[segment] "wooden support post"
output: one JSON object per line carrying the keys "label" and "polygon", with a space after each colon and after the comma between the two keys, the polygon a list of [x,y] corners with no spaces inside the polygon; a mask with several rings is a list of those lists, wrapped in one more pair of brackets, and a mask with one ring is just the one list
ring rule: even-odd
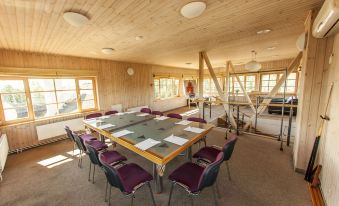
{"label": "wooden support post", "polygon": [[[216,76],[209,59],[206,53],[207,52],[202,51],[203,57],[208,68],[210,74],[212,78],[219,95],[222,100],[223,101],[227,101],[227,99],[220,86],[218,81],[217,80]],[[230,111],[228,105],[223,103],[224,108],[227,114],[228,115],[229,115],[231,125],[236,129],[237,127],[236,123],[233,116]]]}
{"label": "wooden support post", "polygon": [[[278,92],[280,88],[283,84],[288,76],[299,66],[301,58],[302,58],[302,52],[299,52],[299,53],[293,60],[287,69],[287,72],[282,75],[274,87],[269,93],[267,96],[268,97],[274,97]],[[266,105],[262,106],[259,106],[257,115],[261,115],[264,112],[267,107]],[[255,114],[250,117],[248,122],[245,124],[244,129],[247,129],[255,117]],[[271,99],[264,99],[262,103],[265,104],[269,104],[271,101]]]}
{"label": "wooden support post", "polygon": [[[202,52],[199,52],[199,83],[198,87],[199,91],[199,99],[203,99],[203,89],[204,73],[204,63],[203,56]],[[204,103],[198,101],[199,111],[199,116],[202,117],[202,112],[204,112],[203,107],[204,107]]]}
{"label": "wooden support post", "polygon": [[253,105],[252,101],[247,93],[247,92],[244,87],[243,83],[241,82],[239,77],[238,74],[235,73],[234,67],[232,63],[233,62],[229,62],[229,64],[232,74],[233,72],[238,82],[243,93],[247,100],[250,105],[249,105],[254,113],[256,112],[256,110]]}

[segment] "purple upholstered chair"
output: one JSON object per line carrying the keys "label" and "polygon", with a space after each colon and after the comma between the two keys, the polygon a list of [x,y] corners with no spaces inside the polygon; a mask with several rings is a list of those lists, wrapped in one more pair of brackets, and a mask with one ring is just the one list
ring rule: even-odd
{"label": "purple upholstered chair", "polygon": [[105,115],[110,115],[118,113],[118,111],[114,110],[109,111],[105,112]]}
{"label": "purple upholstered chair", "polygon": [[196,159],[201,160],[208,163],[214,162],[217,157],[218,154],[221,150],[224,154],[224,158],[223,161],[227,162],[226,163],[229,180],[231,180],[231,178],[228,161],[229,161],[231,157],[236,143],[238,138],[237,137],[235,134],[231,134],[224,144],[224,145],[222,148],[217,146],[205,147],[201,149],[196,153],[193,156],[193,158],[198,158]]}
{"label": "purple upholstered chair", "polygon": [[136,191],[138,189],[146,184],[149,188],[151,195],[152,201],[154,206],[156,206],[150,182],[153,178],[151,174],[150,174],[138,165],[133,163],[127,164],[120,167],[113,167],[103,162],[103,157],[99,154],[99,160],[100,160],[107,179],[105,197],[105,202],[107,195],[108,184],[110,185],[108,199],[108,205],[110,205],[111,191],[112,187],[116,187],[125,195],[131,197],[131,205],[133,205],[134,194]]}
{"label": "purple upholstered chair", "polygon": [[[191,121],[201,123],[207,123],[207,121],[201,118],[195,117],[190,117],[186,119],[189,121]],[[198,141],[199,145],[199,149],[200,148],[200,144],[202,140],[203,141],[206,148],[207,143],[206,140],[206,136],[203,137],[203,138]]]}
{"label": "purple upholstered chair", "polygon": [[215,161],[205,167],[191,162],[188,162],[182,165],[172,172],[169,176],[169,178],[172,182],[168,203],[168,206],[170,205],[171,198],[174,186],[178,185],[184,188],[188,192],[191,199],[193,206],[193,195],[198,195],[204,188],[212,186],[213,190],[213,194],[215,205],[217,205],[216,192],[215,187],[213,187],[217,177],[221,163],[223,162],[224,155],[223,152],[219,152]]}
{"label": "purple upholstered chair", "polygon": [[167,117],[179,119],[182,119],[182,116],[179,114],[174,113],[171,113],[167,114]]}
{"label": "purple upholstered chair", "polygon": [[[94,140],[90,141],[86,141],[85,145],[87,149],[90,160],[89,174],[88,181],[90,181],[91,167],[92,163],[93,165],[92,183],[94,184],[94,180],[95,170],[96,165],[97,165],[102,168],[102,165],[100,161],[98,156],[99,154],[98,149],[97,149],[99,144],[101,148],[106,147],[107,149],[107,145],[98,140]],[[108,165],[116,165],[128,159],[124,156],[122,156],[119,152],[111,150],[102,150],[100,151],[101,161]]]}
{"label": "purple upholstered chair", "polygon": [[102,113],[101,113],[97,112],[99,113],[94,113],[86,115],[85,118],[86,119],[90,119],[100,117],[102,116]]}
{"label": "purple upholstered chair", "polygon": [[140,111],[140,112],[145,113],[151,114],[152,113],[151,109],[147,108],[142,108]]}
{"label": "purple upholstered chair", "polygon": [[155,115],[163,116],[164,114],[162,112],[158,111],[152,111],[152,114]]}
{"label": "purple upholstered chair", "polygon": [[91,141],[96,139],[96,138],[90,135],[86,134],[79,136],[80,135],[72,131],[72,134],[74,138],[76,144],[80,152],[79,157],[78,163],[78,167],[82,168],[82,158],[83,154],[87,152],[87,150],[84,143],[88,141]]}

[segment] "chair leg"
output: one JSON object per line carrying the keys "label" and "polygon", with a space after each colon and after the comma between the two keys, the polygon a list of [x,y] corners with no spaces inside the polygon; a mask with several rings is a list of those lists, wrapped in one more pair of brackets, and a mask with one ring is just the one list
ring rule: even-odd
{"label": "chair leg", "polygon": [[149,181],[147,184],[150,190],[152,201],[154,206],[156,206],[155,200],[154,197],[150,183]]}
{"label": "chair leg", "polygon": [[194,202],[193,195],[191,195],[189,194],[190,199],[191,203],[192,206],[194,206]]}
{"label": "chair leg", "polygon": [[170,203],[172,195],[173,190],[175,183],[173,182],[171,186],[169,197],[168,204],[168,206],[170,206]]}
{"label": "chair leg", "polygon": [[206,138],[207,138],[206,135],[203,139],[205,147],[207,146],[207,142]]}
{"label": "chair leg", "polygon": [[95,170],[96,167],[94,163],[93,166],[93,173],[92,180],[92,184],[94,184],[94,180]]}
{"label": "chair leg", "polygon": [[134,196],[134,194],[132,194],[131,197],[131,206],[133,206]]}
{"label": "chair leg", "polygon": [[90,161],[89,170],[88,181],[90,181],[91,169],[91,165],[92,165]]}
{"label": "chair leg", "polygon": [[108,206],[110,206],[111,196],[111,192],[112,186],[110,186],[108,200]]}
{"label": "chair leg", "polygon": [[230,182],[231,180],[231,176],[229,166],[228,161],[226,161],[226,165],[229,179]]}
{"label": "chair leg", "polygon": [[108,179],[106,182],[105,195],[105,203],[107,200],[107,195],[108,183]]}
{"label": "chair leg", "polygon": [[212,185],[213,193],[214,202],[215,206],[218,206],[218,203],[216,195],[216,187],[215,189],[216,185]]}
{"label": "chair leg", "polygon": [[73,157],[74,155],[75,147],[75,143],[73,141]]}

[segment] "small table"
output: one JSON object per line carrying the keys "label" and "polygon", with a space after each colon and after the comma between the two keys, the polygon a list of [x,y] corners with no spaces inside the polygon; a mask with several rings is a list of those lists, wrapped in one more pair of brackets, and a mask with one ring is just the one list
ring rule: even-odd
{"label": "small table", "polygon": [[[172,160],[185,150],[188,150],[188,157],[191,161],[192,155],[191,146],[205,136],[215,125],[193,122],[188,125],[174,124],[182,120],[171,118],[164,120],[155,120],[153,115],[148,115],[151,119],[146,119],[146,115],[144,121],[140,121],[137,123],[127,126],[116,129],[114,127],[105,129],[100,129],[93,124],[89,124],[84,120],[84,124],[88,127],[94,130],[103,136],[108,138],[120,145],[149,160],[153,163],[153,174],[156,185],[156,191],[161,194],[162,191],[162,176],[164,175],[166,164]],[[144,151],[136,147],[135,144],[143,141],[148,138],[151,138],[158,141],[162,142]],[[164,139],[172,134],[176,136],[184,138],[188,140],[184,145],[180,146],[163,140]],[[119,125],[121,119],[113,116],[102,120],[101,124],[105,124],[109,123],[115,125]],[[119,138],[113,136],[112,133],[124,129],[135,132]],[[199,134],[183,130],[189,126],[204,129],[204,131]],[[138,119],[138,114],[129,114],[122,119],[131,119],[135,118]]]}

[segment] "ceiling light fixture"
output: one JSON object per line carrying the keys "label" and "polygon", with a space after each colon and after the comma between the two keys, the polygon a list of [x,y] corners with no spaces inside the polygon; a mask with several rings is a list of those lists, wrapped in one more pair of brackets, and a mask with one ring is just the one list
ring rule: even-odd
{"label": "ceiling light fixture", "polygon": [[188,65],[192,65],[192,63],[190,62],[188,62],[184,64]]}
{"label": "ceiling light fixture", "polygon": [[199,16],[204,12],[206,8],[206,4],[205,2],[195,1],[196,2],[191,2],[183,6],[180,11],[181,15],[189,19],[191,19]]}
{"label": "ceiling light fixture", "polygon": [[81,27],[88,23],[89,19],[89,18],[82,14],[74,12],[65,12],[63,15],[64,20],[71,25],[77,27]]}
{"label": "ceiling light fixture", "polygon": [[263,34],[267,34],[267,33],[271,32],[271,29],[265,29],[257,31],[258,36],[259,35]]}
{"label": "ceiling light fixture", "polygon": [[267,50],[273,50],[277,48],[274,46],[270,46],[272,47],[267,47]]}
{"label": "ceiling light fixture", "polygon": [[252,60],[245,64],[245,69],[249,71],[253,72],[257,71],[261,69],[261,64],[256,61],[256,54],[257,54],[255,50],[250,51],[252,52]]}
{"label": "ceiling light fixture", "polygon": [[112,52],[116,51],[112,48],[102,48],[101,52],[102,50],[102,54],[103,53],[107,55],[110,55],[114,53]]}

